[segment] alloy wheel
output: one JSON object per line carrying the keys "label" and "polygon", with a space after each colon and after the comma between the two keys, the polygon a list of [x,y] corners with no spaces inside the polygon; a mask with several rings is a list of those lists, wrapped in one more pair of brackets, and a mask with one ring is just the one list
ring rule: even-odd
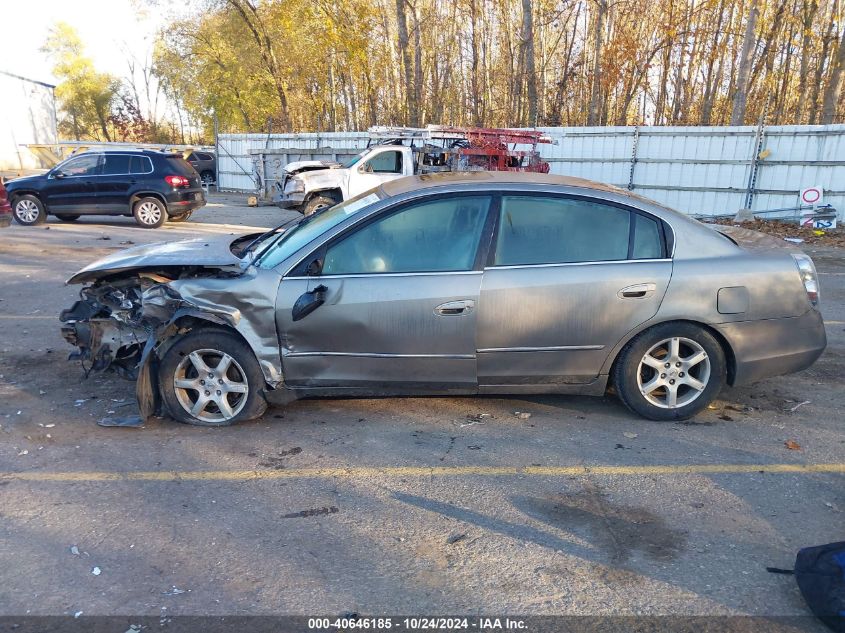
{"label": "alloy wheel", "polygon": [[153,225],[157,223],[161,220],[162,214],[160,207],[155,203],[147,201],[140,204],[137,210],[137,215],[140,221],[144,224]]}
{"label": "alloy wheel", "polygon": [[246,403],[249,390],[246,374],[238,362],[228,354],[214,349],[199,349],[183,357],[176,369],[173,380],[174,391],[179,402],[185,411],[195,418],[208,422],[218,422],[234,418],[243,408]]}
{"label": "alloy wheel", "polygon": [[671,337],[663,340],[652,346],[641,359],[637,372],[637,381],[640,392],[649,403],[660,408],[679,408],[689,404],[698,398],[705,389],[710,379],[711,364],[705,349],[694,340],[683,337]]}
{"label": "alloy wheel", "polygon": [[31,200],[27,199],[24,199],[17,202],[15,206],[15,213],[22,222],[27,223],[33,223],[39,218],[39,209],[37,204]]}

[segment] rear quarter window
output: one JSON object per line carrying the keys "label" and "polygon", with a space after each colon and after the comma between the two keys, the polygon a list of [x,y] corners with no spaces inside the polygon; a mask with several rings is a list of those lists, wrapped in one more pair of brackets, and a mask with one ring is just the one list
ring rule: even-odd
{"label": "rear quarter window", "polygon": [[167,156],[165,160],[166,162],[166,168],[173,171],[175,175],[195,176],[197,173],[193,166],[190,163],[180,156]]}
{"label": "rear quarter window", "polygon": [[153,169],[151,160],[146,156],[131,156],[129,163],[129,174],[142,174],[151,173]]}

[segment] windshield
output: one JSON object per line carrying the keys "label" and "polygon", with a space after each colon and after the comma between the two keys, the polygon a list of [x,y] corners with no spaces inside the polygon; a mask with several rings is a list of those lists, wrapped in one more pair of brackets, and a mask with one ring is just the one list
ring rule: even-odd
{"label": "windshield", "polygon": [[260,256],[258,266],[265,269],[273,268],[304,246],[339,224],[349,216],[380,200],[383,196],[375,191],[369,191],[337,205],[323,209],[318,212],[304,218],[298,223],[279,236]]}
{"label": "windshield", "polygon": [[350,168],[356,164],[362,159],[364,155],[368,153],[369,150],[366,150],[346,161],[342,166],[344,168]]}

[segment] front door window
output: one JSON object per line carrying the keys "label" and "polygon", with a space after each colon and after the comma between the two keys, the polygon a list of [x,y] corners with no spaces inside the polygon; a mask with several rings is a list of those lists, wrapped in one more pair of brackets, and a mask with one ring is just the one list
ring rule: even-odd
{"label": "front door window", "polygon": [[324,275],[460,271],[467,271],[473,268],[490,200],[489,196],[445,198],[414,205],[370,223],[328,249],[322,271]]}

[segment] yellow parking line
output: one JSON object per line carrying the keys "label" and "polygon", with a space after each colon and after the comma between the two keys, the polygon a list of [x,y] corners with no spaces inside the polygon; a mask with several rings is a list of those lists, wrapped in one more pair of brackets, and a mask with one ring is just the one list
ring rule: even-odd
{"label": "yellow parking line", "polygon": [[335,478],[352,479],[409,477],[414,478],[437,477],[496,476],[548,476],[611,475],[626,476],[708,474],[741,474],[745,473],[796,474],[827,473],[845,474],[845,463],[825,463],[821,464],[707,464],[685,465],[623,466],[602,465],[578,466],[485,467],[481,466],[449,467],[445,466],[393,467],[307,468],[283,470],[151,471],[110,472],[106,471],[56,472],[0,472],[0,480],[15,480],[37,482],[191,481],[248,481],[257,480]]}

